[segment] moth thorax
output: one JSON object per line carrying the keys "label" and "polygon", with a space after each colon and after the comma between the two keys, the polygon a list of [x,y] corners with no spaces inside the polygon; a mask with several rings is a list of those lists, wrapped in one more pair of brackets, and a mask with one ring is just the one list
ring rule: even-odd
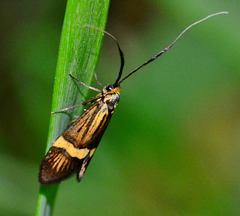
{"label": "moth thorax", "polygon": [[119,94],[115,93],[116,94],[110,94],[105,97],[105,102],[107,103],[108,107],[109,110],[111,111],[115,110],[117,105],[118,105],[119,99],[119,97],[120,99]]}

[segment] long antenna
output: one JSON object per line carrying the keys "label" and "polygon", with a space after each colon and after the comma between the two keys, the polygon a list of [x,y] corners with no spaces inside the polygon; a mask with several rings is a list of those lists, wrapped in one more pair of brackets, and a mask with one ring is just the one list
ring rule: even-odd
{"label": "long antenna", "polygon": [[119,85],[121,84],[119,83],[121,83],[134,73],[151,62],[155,60],[164,53],[168,51],[176,42],[184,33],[194,26],[210,18],[211,17],[222,14],[228,14],[228,12],[224,11],[222,12],[220,12],[212,14],[200,20],[195,22],[182,31],[179,35],[170,45],[160,52],[158,53],[153,57],[149,60],[144,63],[140,66],[135,69],[126,76],[120,81],[116,84]]}
{"label": "long antenna", "polygon": [[120,56],[120,57],[121,62],[120,69],[116,82],[115,80],[114,86],[117,86],[120,79],[122,75],[124,65],[125,61],[124,60],[124,56],[119,44],[116,38],[112,35],[106,31],[100,29],[94,26],[89,25],[85,25],[82,27],[89,27],[97,30],[107,35],[114,40],[117,45]]}

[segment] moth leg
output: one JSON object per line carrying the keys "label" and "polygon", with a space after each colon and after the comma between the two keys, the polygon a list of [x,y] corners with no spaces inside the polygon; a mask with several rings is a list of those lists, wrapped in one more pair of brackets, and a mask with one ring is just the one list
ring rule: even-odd
{"label": "moth leg", "polygon": [[102,91],[94,87],[88,85],[78,80],[70,74],[68,75],[75,81],[81,84],[90,89],[98,92],[102,92]]}
{"label": "moth leg", "polygon": [[79,86],[76,80],[78,79],[73,78],[73,76],[69,74],[70,77],[77,88],[78,91],[81,95],[83,99],[84,102],[86,99],[83,95],[83,94],[80,88],[79,87]]}
{"label": "moth leg", "polygon": [[[73,106],[62,109],[62,110],[50,112],[52,113],[50,114],[61,113],[63,112],[63,113],[71,109],[73,109],[80,106],[90,104],[96,100],[103,97],[104,96],[100,95],[98,96],[97,96],[89,100],[82,103],[83,104],[78,104]],[[85,108],[84,111],[87,111]]]}
{"label": "moth leg", "polygon": [[[77,107],[84,105],[82,104],[78,104],[70,107],[65,108],[61,110],[51,112],[51,114],[62,113],[63,111],[63,113],[71,109],[73,109]],[[67,114],[67,113],[66,112],[66,114]]]}
{"label": "moth leg", "polygon": [[103,87],[105,86],[100,82],[96,73],[95,74],[95,79],[98,84]]}
{"label": "moth leg", "polygon": [[[103,95],[102,91],[93,87],[89,86],[82,82],[77,80],[77,79],[70,74],[68,75],[75,81],[80,82],[78,83],[82,84],[90,89],[101,92],[101,94],[89,100],[85,101],[81,104],[79,104],[69,107],[65,108],[61,110],[51,112],[51,114],[62,113],[63,111],[63,113],[71,109],[84,105],[90,104],[98,99],[103,97]],[[86,111],[85,109],[84,111]]]}

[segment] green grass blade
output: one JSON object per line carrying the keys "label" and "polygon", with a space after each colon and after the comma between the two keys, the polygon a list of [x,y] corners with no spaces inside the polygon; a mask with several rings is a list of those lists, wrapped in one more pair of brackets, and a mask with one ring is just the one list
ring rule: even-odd
{"label": "green grass blade", "polygon": [[[82,27],[87,24],[95,26],[101,29],[105,29],[107,19],[109,4],[109,0],[95,0],[91,1],[85,0],[69,0],[67,5],[62,32],[55,80],[52,107],[52,111],[56,111],[79,103],[83,100],[89,90],[86,87],[82,86],[77,87],[69,76],[69,73],[86,84],[90,84],[99,58],[103,35],[102,33],[90,28]],[[37,205],[36,216],[41,216],[52,215],[58,187],[58,185],[45,187],[40,185],[38,201]],[[54,140],[67,126],[74,114],[82,108],[71,110],[70,115],[62,114],[57,114],[51,115],[48,139],[46,151],[49,149]]]}

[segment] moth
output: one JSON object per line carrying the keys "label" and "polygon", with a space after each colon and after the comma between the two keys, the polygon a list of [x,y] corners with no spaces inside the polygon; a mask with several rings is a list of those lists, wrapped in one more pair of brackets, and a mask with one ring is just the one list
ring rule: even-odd
{"label": "moth", "polygon": [[[151,62],[155,60],[164,53],[168,51],[185,32],[195,25],[213,16],[229,13],[227,12],[221,12],[212,14],[190,25],[168,46],[153,57],[135,69],[126,76],[121,79],[124,65],[124,58],[123,53],[116,39],[112,35],[107,32],[91,26],[90,27],[94,28],[104,33],[112,38],[116,42],[120,56],[121,62],[120,71],[116,80],[113,84],[109,84],[103,87],[103,91],[87,85],[77,80],[73,76],[72,78],[89,88],[96,91],[101,92],[95,97],[81,104],[82,105],[90,105],[90,107],[67,128],[53,143],[43,160],[40,166],[39,177],[39,181],[41,185],[56,184],[72,175],[74,173],[76,173],[78,182],[80,182],[94,154],[111,118],[118,104],[120,96],[120,84],[137,71]],[[69,108],[61,110],[61,111],[68,110]],[[78,106],[76,105],[70,108]]]}

